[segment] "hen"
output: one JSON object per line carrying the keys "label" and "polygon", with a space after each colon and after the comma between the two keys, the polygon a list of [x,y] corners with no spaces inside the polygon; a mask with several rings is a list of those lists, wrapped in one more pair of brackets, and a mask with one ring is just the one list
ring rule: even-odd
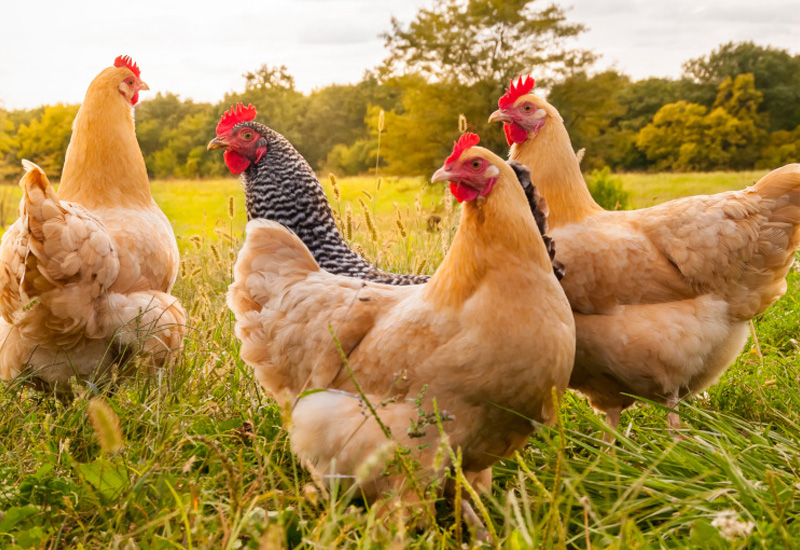
{"label": "hen", "polygon": [[[257,112],[254,106],[239,103],[223,114],[216,130],[217,135],[208,145],[208,150],[223,149],[225,164],[234,175],[240,175],[244,188],[248,219],[267,219],[277,221],[297,234],[322,268],[330,272],[393,285],[421,284],[427,281],[430,276],[391,273],[380,270],[350,248],[342,237],[337,227],[324,191],[313,169],[287,139],[270,128],[254,120]],[[528,169],[518,163],[511,164],[524,189],[530,205],[537,218],[542,235],[546,232],[546,204],[534,197]],[[552,258],[555,253],[554,244],[546,235],[544,239]],[[563,275],[563,266],[554,260],[554,266],[557,276]]]}
{"label": "hen", "polygon": [[[317,476],[351,479],[358,473],[359,487],[370,500],[391,489],[403,493],[404,474],[381,475],[382,467],[368,467],[388,444],[412,448],[422,466],[419,478],[440,476],[434,461],[440,434],[434,425],[419,435],[408,429],[421,418],[429,418],[434,411],[448,411],[453,420],[442,423],[450,444],[463,452],[463,468],[468,479],[475,481],[499,458],[507,456],[524,445],[534,427],[530,420],[548,423],[554,420],[553,390],[560,394],[566,386],[574,357],[574,325],[569,305],[553,273],[549,256],[513,171],[501,158],[478,146],[475,134],[464,134],[432,181],[450,181],[456,199],[464,201],[459,228],[447,256],[427,284],[393,287],[324,272],[298,237],[276,222],[255,219],[247,224],[247,238],[237,262],[227,301],[234,314],[243,360],[254,367],[259,382],[285,408],[293,407],[289,428],[292,449]],[[372,414],[356,393],[362,393],[377,413]]]}
{"label": "hen", "polygon": [[144,162],[135,137],[131,108],[146,85],[139,78],[139,69],[127,57],[119,58],[92,81],[75,122],[58,197],[39,168],[28,162],[21,184],[24,190],[19,218],[4,235],[0,247],[0,342],[0,376],[6,380],[21,375],[40,388],[68,398],[70,377],[86,378],[100,376],[114,364],[121,364],[138,352],[145,352],[154,367],[162,365],[182,344],[186,316],[179,302],[169,294],[177,274],[178,250],[170,224],[151,198]]}
{"label": "hen", "polygon": [[[753,186],[741,191],[683,198],[636,211],[605,211],[591,198],[562,120],[557,110],[543,99],[530,94],[535,82],[529,77],[512,84],[489,120],[503,122],[512,158],[531,166],[535,184],[550,205],[551,234],[559,246],[559,257],[568,267],[562,284],[575,315],[577,335],[576,363],[569,386],[586,394],[594,407],[606,412],[609,424],[616,427],[621,411],[635,402],[628,393],[660,402],[675,410],[680,399],[711,385],[734,360],[748,339],[748,322],[786,292],[786,277],[800,240],[800,165],[789,165],[771,172]],[[673,428],[681,425],[676,411],[667,416]]]}
{"label": "hen", "polygon": [[231,173],[240,176],[244,187],[248,219],[266,219],[279,222],[297,234],[313,254],[320,267],[330,272],[395,285],[406,285],[422,283],[428,280],[427,276],[388,273],[378,269],[350,248],[342,237],[335,223],[329,203],[323,189],[311,167],[285,137],[255,120],[256,110],[251,104],[246,107],[239,103],[223,115],[216,129],[217,136],[208,145],[208,150],[225,149],[224,160]]}

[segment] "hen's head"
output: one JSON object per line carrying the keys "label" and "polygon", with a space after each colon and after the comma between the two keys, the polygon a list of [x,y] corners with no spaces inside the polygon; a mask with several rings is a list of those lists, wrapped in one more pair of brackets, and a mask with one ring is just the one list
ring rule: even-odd
{"label": "hen's head", "polygon": [[499,109],[489,117],[489,122],[503,122],[505,134],[509,146],[515,143],[522,143],[530,137],[535,137],[546,123],[549,117],[559,117],[557,111],[543,99],[530,94],[536,81],[529,75],[525,77],[520,76],[516,84],[512,79],[505,93],[498,101]]}
{"label": "hen's head", "polygon": [[450,182],[450,189],[455,198],[460,202],[469,202],[490,193],[500,174],[500,170],[495,163],[504,161],[486,149],[476,146],[481,139],[475,134],[465,132],[454,145],[452,154],[446,159],[444,165],[432,175],[431,182]]}
{"label": "hen's head", "polygon": [[149,90],[149,86],[140,78],[140,70],[129,56],[119,56],[114,60],[114,65],[101,73],[103,80],[111,86],[116,88],[121,96],[133,107],[139,100],[139,91],[145,90]]}
{"label": "hen's head", "polygon": [[257,164],[267,152],[267,138],[259,132],[257,125],[252,122],[257,114],[256,108],[251,105],[245,106],[240,102],[224,113],[216,129],[216,136],[207,146],[208,150],[222,149],[226,151],[223,156],[227,167],[236,176],[245,170],[252,164]]}

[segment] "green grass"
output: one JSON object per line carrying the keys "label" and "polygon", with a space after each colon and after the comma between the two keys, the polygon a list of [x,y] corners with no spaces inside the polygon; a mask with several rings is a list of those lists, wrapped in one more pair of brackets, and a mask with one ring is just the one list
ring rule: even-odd
{"label": "green grass", "polygon": [[[153,377],[139,376],[123,382],[115,394],[104,397],[119,416],[125,447],[117,455],[103,452],[85,412],[94,391],[90,386],[78,387],[78,397],[69,407],[11,382],[0,387],[0,511],[0,548],[153,549],[196,548],[312,548],[455,548],[478,544],[458,537],[452,515],[442,506],[436,523],[419,532],[395,518],[388,522],[342,496],[327,498],[312,489],[309,478],[289,451],[279,412],[260,390],[250,368],[241,362],[224,296],[244,222],[240,188],[234,179],[217,182],[154,182],[154,195],[174,222],[185,260],[175,292],[187,306],[191,327],[184,354],[173,368]],[[800,546],[800,407],[797,311],[800,298],[800,274],[790,273],[788,294],[755,322],[761,354],[751,341],[719,383],[680,410],[687,440],[676,442],[666,428],[665,413],[659,406],[639,407],[623,415],[617,444],[609,451],[602,442],[603,422],[579,396],[566,394],[557,426],[540,430],[516,457],[496,464],[493,492],[482,499],[502,548],[656,549],[661,548],[790,548]],[[432,272],[447,246],[456,217],[433,188],[424,190],[416,207],[419,184],[391,190],[386,181],[375,206],[375,237],[370,232],[360,205],[346,200],[374,190],[375,180],[341,180],[342,200],[336,211],[352,210],[352,239],[383,266],[399,270]],[[712,523],[722,511],[754,525],[750,534],[728,541]],[[237,197],[235,219],[227,218],[227,196]],[[434,213],[442,218],[436,230],[428,232],[427,217]],[[400,232],[393,202],[397,202],[405,237]],[[652,176],[650,190],[664,184]]]}
{"label": "green grass", "polygon": [[641,208],[662,203],[675,198],[703,194],[712,194],[725,191],[742,189],[753,184],[768,172],[762,171],[724,172],[692,173],[660,173],[656,174],[638,173],[620,174],[624,189],[632,193],[633,208]]}

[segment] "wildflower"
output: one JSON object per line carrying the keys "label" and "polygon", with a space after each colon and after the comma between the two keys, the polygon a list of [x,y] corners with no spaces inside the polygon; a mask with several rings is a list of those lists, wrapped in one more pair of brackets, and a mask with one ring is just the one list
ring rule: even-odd
{"label": "wildflower", "polygon": [[727,539],[732,540],[738,538],[745,538],[750,535],[755,526],[754,522],[746,521],[740,521],[736,512],[732,510],[726,510],[719,513],[712,522],[712,526],[718,529],[721,535]]}

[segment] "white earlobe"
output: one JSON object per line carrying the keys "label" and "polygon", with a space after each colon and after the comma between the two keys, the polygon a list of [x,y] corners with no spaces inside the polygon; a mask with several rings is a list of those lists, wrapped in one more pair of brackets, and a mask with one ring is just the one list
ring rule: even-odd
{"label": "white earlobe", "polygon": [[544,109],[539,109],[533,114],[533,118],[538,120],[545,117],[547,113]]}
{"label": "white earlobe", "polygon": [[485,174],[489,177],[494,177],[498,176],[500,172],[498,168],[494,165],[490,165]]}

